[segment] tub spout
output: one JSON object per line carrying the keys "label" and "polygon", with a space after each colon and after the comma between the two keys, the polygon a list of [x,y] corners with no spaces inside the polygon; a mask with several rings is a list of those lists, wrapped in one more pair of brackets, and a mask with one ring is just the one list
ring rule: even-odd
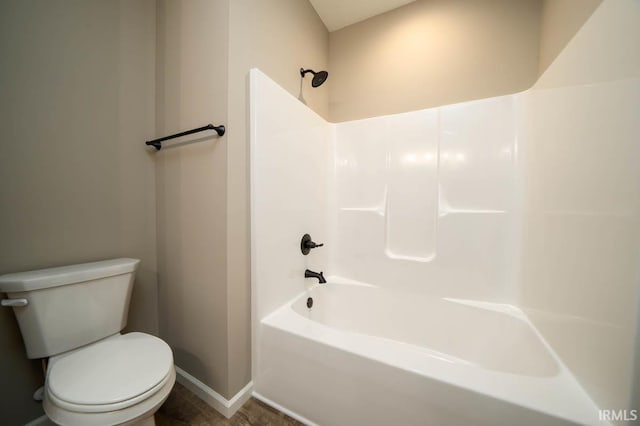
{"label": "tub spout", "polygon": [[320,284],[325,283],[326,283],[326,281],[323,275],[323,272],[317,273],[308,269],[306,269],[305,272],[305,278],[316,278],[318,279]]}

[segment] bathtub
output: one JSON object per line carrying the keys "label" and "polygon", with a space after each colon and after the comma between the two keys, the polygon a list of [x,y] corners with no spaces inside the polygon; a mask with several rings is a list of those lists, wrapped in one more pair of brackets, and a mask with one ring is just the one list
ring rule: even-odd
{"label": "bathtub", "polygon": [[[276,310],[260,322],[257,368],[260,373],[254,379],[256,397],[309,425],[538,425],[609,424],[598,420],[598,409],[521,311],[512,305],[448,298],[431,298],[408,292],[399,292],[334,277],[326,284],[316,285]],[[309,297],[313,300],[312,308],[306,307]]]}

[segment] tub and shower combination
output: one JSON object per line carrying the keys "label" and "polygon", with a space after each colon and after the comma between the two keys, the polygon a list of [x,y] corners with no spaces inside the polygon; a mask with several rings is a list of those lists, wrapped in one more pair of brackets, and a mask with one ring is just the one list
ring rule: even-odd
{"label": "tub and shower combination", "polygon": [[[523,280],[523,273],[532,267],[521,259],[532,259],[537,235],[523,236],[524,222],[538,219],[526,209],[523,192],[536,190],[523,178],[526,155],[541,155],[526,149],[528,139],[560,137],[551,133],[576,130],[553,122],[564,109],[589,117],[614,108],[638,109],[640,84],[637,80],[593,86],[540,90],[395,115],[335,124],[326,122],[258,70],[250,71],[251,121],[252,345],[254,396],[310,425],[536,425],[609,424],[600,408],[622,408],[630,393],[609,391],[628,380],[626,347],[608,353],[621,355],[619,365],[602,365],[611,383],[597,383],[575,359],[590,361],[602,353],[571,353],[566,351],[602,332],[610,346],[633,339],[634,327],[561,313],[552,318],[535,309],[543,299],[561,306],[567,297],[559,288],[557,301],[545,293],[544,274]],[[598,215],[561,210],[542,212],[541,218],[551,221],[587,220]],[[299,247],[304,233],[325,244],[304,256]],[[640,130],[631,120],[618,127],[624,138]],[[324,272],[328,283],[304,277],[305,269]],[[620,312],[634,308],[631,294],[621,306]],[[583,101],[601,99],[601,107]]]}

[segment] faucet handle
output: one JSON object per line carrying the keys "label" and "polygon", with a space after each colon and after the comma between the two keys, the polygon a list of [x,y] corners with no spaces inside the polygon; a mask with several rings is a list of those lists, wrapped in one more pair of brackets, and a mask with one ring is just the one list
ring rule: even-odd
{"label": "faucet handle", "polygon": [[321,247],[325,244],[322,243],[318,244],[312,241],[312,240],[309,234],[304,234],[301,241],[300,247],[303,255],[308,255],[311,249],[319,247]]}

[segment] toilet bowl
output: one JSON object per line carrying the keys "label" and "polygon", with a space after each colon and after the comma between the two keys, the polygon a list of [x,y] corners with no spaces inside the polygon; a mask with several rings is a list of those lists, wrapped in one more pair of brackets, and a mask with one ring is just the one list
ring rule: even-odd
{"label": "toilet bowl", "polygon": [[2,300],[2,306],[13,306],[29,358],[49,358],[45,378],[43,407],[48,417],[57,424],[74,426],[135,425],[155,425],[154,414],[168,396],[175,382],[175,370],[171,349],[165,342],[154,336],[138,332],[119,334],[127,322],[127,314],[134,274],[139,261],[135,259],[116,259],[112,260],[0,276],[0,292],[6,292],[9,298]]}
{"label": "toilet bowl", "polygon": [[166,399],[175,382],[175,372],[171,350],[165,342],[153,336],[136,332],[123,335],[118,334],[77,350],[50,358],[45,386],[44,410],[48,417],[56,423],[64,425],[109,425],[130,424],[153,425],[153,414]]}

